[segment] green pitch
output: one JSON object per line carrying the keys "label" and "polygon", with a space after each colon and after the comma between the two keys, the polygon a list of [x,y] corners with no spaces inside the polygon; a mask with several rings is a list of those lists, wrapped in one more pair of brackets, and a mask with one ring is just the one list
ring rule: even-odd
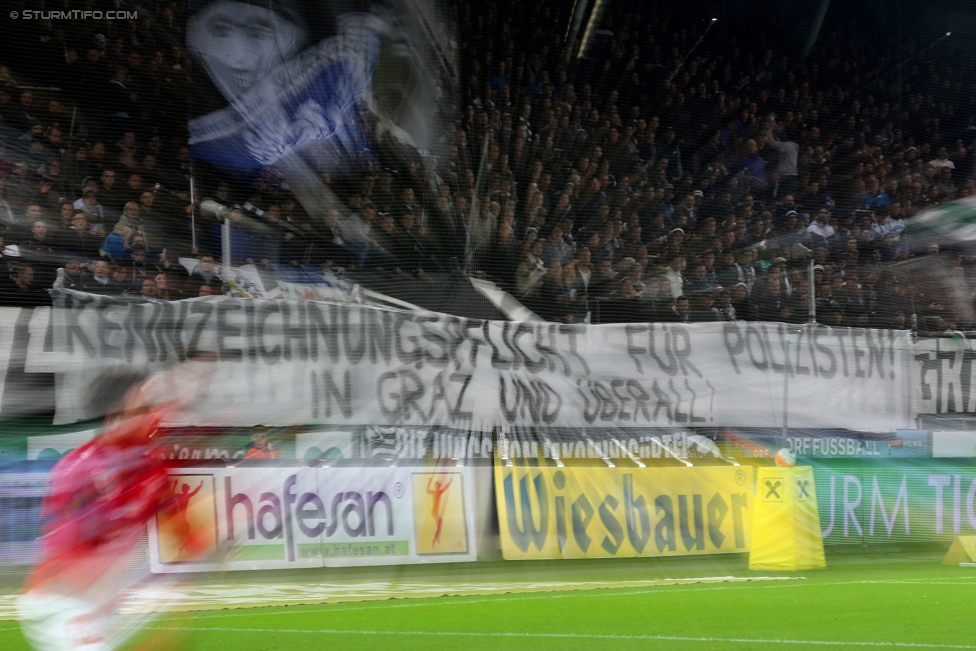
{"label": "green pitch", "polygon": [[[729,583],[707,583],[372,601],[166,614],[154,620],[143,648],[251,651],[307,649],[377,650],[522,649],[536,651],[578,649],[851,649],[883,647],[918,649],[976,649],[976,569],[943,567],[940,554],[829,557],[827,570],[781,574],[803,579]],[[743,556],[702,560],[633,560],[527,563],[481,563],[451,566],[361,569],[321,574],[322,581],[377,581],[415,585],[420,582],[470,584],[514,582],[576,583],[730,576],[771,576],[771,572],[748,572]],[[0,622],[0,650],[28,650],[13,622]],[[281,582],[282,577],[268,575],[260,580]],[[290,575],[292,579],[308,581],[308,575]]]}

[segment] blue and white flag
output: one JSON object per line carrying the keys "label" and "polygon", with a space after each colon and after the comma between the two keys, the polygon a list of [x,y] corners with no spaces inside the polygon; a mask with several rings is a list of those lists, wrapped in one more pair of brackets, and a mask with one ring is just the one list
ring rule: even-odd
{"label": "blue and white flag", "polygon": [[[253,169],[269,166],[313,143],[328,142],[346,163],[359,154],[368,140],[357,113],[367,107],[396,138],[419,148],[425,147],[428,86],[423,74],[424,64],[418,52],[424,48],[426,20],[410,0],[394,0],[392,5],[375,4],[366,11],[348,11],[330,19],[303,15],[301,0],[219,0],[197,7],[188,22],[187,47],[227,105],[189,119],[189,141],[193,158],[232,167]],[[322,32],[330,35],[314,41]]]}

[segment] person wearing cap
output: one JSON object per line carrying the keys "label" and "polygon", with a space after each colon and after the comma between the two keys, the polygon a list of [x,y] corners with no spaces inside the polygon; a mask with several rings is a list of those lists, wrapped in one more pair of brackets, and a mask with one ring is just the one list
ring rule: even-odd
{"label": "person wearing cap", "polygon": [[731,292],[732,296],[731,301],[731,305],[735,310],[737,320],[748,321],[758,321],[758,315],[753,301],[750,295],[750,288],[744,283],[737,283],[732,286]]}
{"label": "person wearing cap", "polygon": [[806,230],[809,233],[825,241],[835,234],[835,230],[829,223],[831,216],[830,211],[825,207],[818,209],[813,220]]}
{"label": "person wearing cap", "polygon": [[81,199],[82,203],[80,208],[88,215],[89,219],[92,224],[104,224],[105,216],[104,210],[98,200],[95,190],[86,190]]}
{"label": "person wearing cap", "polygon": [[84,207],[84,195],[89,191],[97,193],[99,186],[98,181],[93,177],[86,177],[81,185],[81,196],[72,203],[73,208],[77,210],[82,210]]}
{"label": "person wearing cap", "polygon": [[781,220],[775,223],[774,228],[774,233],[781,237],[797,233],[800,226],[800,218],[799,213],[795,210],[790,210],[785,214]]}

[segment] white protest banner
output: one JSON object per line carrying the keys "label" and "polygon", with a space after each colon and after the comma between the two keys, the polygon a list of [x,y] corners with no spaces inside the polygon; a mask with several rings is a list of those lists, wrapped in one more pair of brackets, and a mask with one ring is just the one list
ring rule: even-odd
{"label": "white protest banner", "polygon": [[213,469],[174,469],[170,471],[170,496],[163,511],[149,524],[150,569],[157,573],[431,563],[476,561],[474,486],[470,467],[378,467],[316,468],[296,467]]}
{"label": "white protest banner", "polygon": [[286,299],[322,301],[343,303],[352,302],[352,295],[353,285],[333,272],[324,272],[318,269],[281,265],[276,268],[275,279],[281,297]]}
{"label": "white protest banner", "polygon": [[432,313],[392,311],[365,306],[278,300],[241,300],[213,296],[172,303],[131,300],[61,291],[52,314],[54,350],[64,358],[58,378],[56,423],[73,422],[90,416],[84,398],[87,385],[100,369],[128,363],[155,370],[197,359],[194,381],[169,379],[187,400],[184,410],[174,415],[174,424],[242,426],[294,424],[440,426],[480,431],[498,425],[636,427],[704,426],[781,427],[786,416],[790,427],[901,429],[913,426],[912,345],[907,332],[764,323],[650,324],[604,325],[482,321]]}
{"label": "white protest banner", "polygon": [[974,377],[976,353],[970,340],[959,337],[933,337],[918,340],[915,344],[915,356],[918,377],[917,390],[917,406],[920,413],[929,414],[976,413],[976,383]]}
{"label": "white protest banner", "polygon": [[[223,266],[217,265],[213,266],[214,277],[228,285],[227,290],[232,296],[246,298],[266,298],[265,286],[255,264],[247,264],[236,267],[231,267],[229,278],[223,278]],[[195,258],[179,258],[179,263],[191,274],[200,271],[200,261]]]}

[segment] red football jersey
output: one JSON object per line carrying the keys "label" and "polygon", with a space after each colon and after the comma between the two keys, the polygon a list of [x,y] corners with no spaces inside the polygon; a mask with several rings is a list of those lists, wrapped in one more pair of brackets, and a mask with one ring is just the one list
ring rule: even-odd
{"label": "red football jersey", "polygon": [[42,517],[45,521],[43,541],[45,562],[63,555],[78,554],[138,531],[157,510],[165,497],[168,484],[165,466],[160,459],[160,452],[151,439],[161,420],[161,415],[152,411],[123,422],[66,455],[52,470],[51,489],[42,506]]}

